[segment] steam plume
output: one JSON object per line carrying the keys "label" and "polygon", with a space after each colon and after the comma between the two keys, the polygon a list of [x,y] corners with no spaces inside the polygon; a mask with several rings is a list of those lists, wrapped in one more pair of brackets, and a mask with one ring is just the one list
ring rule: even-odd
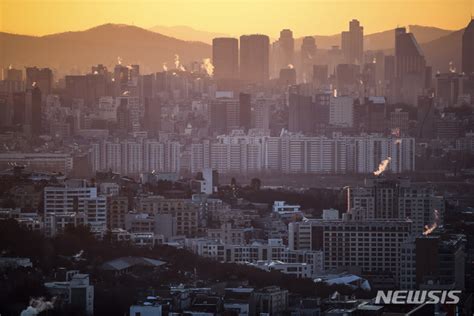
{"label": "steam plume", "polygon": [[378,167],[378,171],[377,169],[373,174],[376,176],[378,176],[384,172],[387,168],[391,160],[391,157],[387,157],[387,159],[381,161],[381,162]]}
{"label": "steam plume", "polygon": [[165,61],[162,66],[163,70],[164,71],[168,71],[167,63]]}
{"label": "steam plume", "polygon": [[120,66],[122,63],[122,59],[119,55],[117,58],[117,62]]}
{"label": "steam plume", "polygon": [[180,67],[180,58],[178,54],[176,54],[175,53],[174,58],[175,69],[179,69]]}
{"label": "steam plume", "polygon": [[43,296],[38,298],[31,298],[29,304],[29,305],[26,309],[21,312],[20,316],[32,316],[37,315],[42,312],[48,310],[49,310],[54,308],[55,297],[50,301],[46,301]]}
{"label": "steam plume", "polygon": [[425,225],[423,235],[427,236],[428,235],[432,233],[438,226],[439,222],[439,211],[435,209],[433,213],[434,213],[434,220],[432,224],[430,225]]}
{"label": "steam plume", "polygon": [[288,69],[293,69],[294,68],[293,64],[288,64],[287,68],[288,66]]}
{"label": "steam plume", "polygon": [[213,75],[214,67],[210,60],[210,58],[204,58],[202,62],[202,67],[206,72],[208,75],[208,76],[212,77]]}

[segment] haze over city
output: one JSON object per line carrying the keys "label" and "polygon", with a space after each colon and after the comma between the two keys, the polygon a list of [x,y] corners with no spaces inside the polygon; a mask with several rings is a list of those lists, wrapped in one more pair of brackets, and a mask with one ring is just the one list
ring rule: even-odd
{"label": "haze over city", "polygon": [[474,316],[474,1],[284,1],[280,0],[204,1],[125,1],[5,0],[0,3],[0,316],[87,316]]}
{"label": "haze over city", "polygon": [[366,35],[394,28],[398,25],[417,24],[451,30],[458,30],[465,26],[465,22],[473,12],[474,6],[472,0],[432,1],[423,0],[405,1],[347,0],[343,1],[305,0],[290,1],[286,0],[259,0],[255,1],[245,0],[236,1],[170,0],[151,1],[147,0],[127,1],[72,1],[52,0],[48,1],[30,0],[3,0],[0,4],[0,31],[12,33],[38,36],[55,33],[83,30],[106,23],[131,24],[147,29],[156,25],[169,26],[185,25],[202,31],[223,33],[235,36],[247,33],[263,33],[275,38],[281,28],[291,28],[296,36],[310,35],[334,35],[346,26],[346,21],[355,17],[364,22]]}

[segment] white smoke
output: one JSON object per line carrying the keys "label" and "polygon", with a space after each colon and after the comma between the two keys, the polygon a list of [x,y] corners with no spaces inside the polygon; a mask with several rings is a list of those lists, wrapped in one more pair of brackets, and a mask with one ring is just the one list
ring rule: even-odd
{"label": "white smoke", "polygon": [[288,69],[293,69],[294,68],[293,64],[288,64],[287,68],[288,66]]}
{"label": "white smoke", "polygon": [[35,80],[32,84],[32,86],[33,88],[37,86],[37,82]]}
{"label": "white smoke", "polygon": [[205,70],[208,75],[208,76],[212,77],[213,76],[214,68],[213,64],[211,62],[210,58],[205,58],[202,60],[202,64],[201,66],[203,70]]}
{"label": "white smoke", "polygon": [[178,54],[175,54],[174,57],[174,61],[175,69],[180,69],[180,58]]}
{"label": "white smoke", "polygon": [[162,66],[164,72],[165,70],[165,72],[168,71],[167,63],[165,61]]}
{"label": "white smoke", "polygon": [[434,213],[434,220],[432,224],[430,225],[425,225],[423,235],[427,236],[428,235],[432,233],[438,226],[439,222],[439,211],[435,209],[433,213]]}
{"label": "white smoke", "polygon": [[119,55],[117,58],[117,62],[119,66],[120,65],[122,64],[122,59]]}
{"label": "white smoke", "polygon": [[382,160],[378,167],[378,170],[374,171],[373,175],[378,176],[384,172],[387,168],[391,160],[391,157],[387,157],[387,159]]}
{"label": "white smoke", "polygon": [[449,70],[451,73],[455,73],[456,71],[456,67],[455,67],[453,62],[451,60],[449,63]]}
{"label": "white smoke", "polygon": [[54,307],[55,297],[53,297],[51,301],[46,301],[43,296],[38,298],[31,298],[29,304],[29,305],[26,309],[21,312],[20,316],[32,316],[37,315],[42,312],[48,310],[53,309]]}

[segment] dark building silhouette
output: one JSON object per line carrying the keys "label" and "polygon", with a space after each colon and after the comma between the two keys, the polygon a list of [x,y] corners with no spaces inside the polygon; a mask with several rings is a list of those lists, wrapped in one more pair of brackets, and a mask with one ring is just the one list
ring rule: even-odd
{"label": "dark building silhouette", "polygon": [[316,61],[315,62],[317,48],[314,37],[308,36],[303,38],[301,49],[301,69],[300,74],[301,81],[309,81],[311,77],[311,72]]}
{"label": "dark building silhouette", "polygon": [[239,96],[239,112],[240,124],[246,131],[250,128],[251,124],[251,95],[246,93],[240,93]]}
{"label": "dark building silhouette", "polygon": [[69,102],[73,99],[83,99],[86,104],[93,104],[97,102],[100,97],[107,95],[107,80],[105,75],[99,74],[88,74],[84,75],[71,75],[65,76],[66,97]]}
{"label": "dark building silhouette", "polygon": [[4,70],[4,73],[3,80],[14,81],[22,81],[22,70],[18,69],[15,69],[11,67],[7,68],[9,69]]}
{"label": "dark building silhouette", "polygon": [[407,33],[405,28],[397,28],[395,31],[395,67],[396,85],[397,85],[395,94],[397,98],[395,101],[416,105],[418,96],[422,95],[422,92],[426,85],[426,61],[424,55],[413,34],[411,33]]}
{"label": "dark building silhouette", "polygon": [[27,67],[26,70],[26,87],[28,88],[32,87],[34,83],[41,91],[42,95],[46,96],[50,94],[52,90],[53,78],[53,74],[51,69],[47,68]]}
{"label": "dark building silhouette", "polygon": [[25,109],[25,113],[24,128],[27,133],[38,136],[42,131],[42,109],[41,111],[42,103],[41,99],[42,95],[40,88],[35,86],[26,91]]}
{"label": "dark building silhouette", "polygon": [[470,22],[464,31],[462,38],[462,70],[464,73],[469,75],[474,73],[474,18]]}
{"label": "dark building silhouette", "polygon": [[144,126],[149,135],[157,135],[160,130],[161,126],[161,103],[159,97],[144,97],[144,107],[145,111],[144,116]]}
{"label": "dark building silhouette", "polygon": [[238,40],[235,38],[214,38],[212,44],[212,57],[214,68],[214,78],[219,80],[220,79],[237,79],[239,70],[238,63]]}
{"label": "dark building silhouette", "polygon": [[296,72],[294,68],[283,68],[285,69],[281,69],[279,75],[279,81],[282,86],[287,86],[296,84]]}
{"label": "dark building silhouette", "polygon": [[353,64],[363,64],[363,28],[360,24],[358,20],[353,19],[353,20],[349,22],[349,31],[342,32],[341,37],[341,47],[346,63]]}
{"label": "dark building silhouette", "polygon": [[240,37],[240,76],[243,81],[249,83],[257,83],[261,84],[269,80],[269,36],[257,34],[255,35],[244,35]]}
{"label": "dark building silhouette", "polygon": [[294,40],[292,31],[288,29],[285,29],[280,32],[280,36],[278,42],[278,68],[280,69],[285,68],[289,65],[294,63]]}
{"label": "dark building silhouette", "polygon": [[313,82],[315,82],[319,85],[328,83],[328,65],[314,65],[313,68]]}

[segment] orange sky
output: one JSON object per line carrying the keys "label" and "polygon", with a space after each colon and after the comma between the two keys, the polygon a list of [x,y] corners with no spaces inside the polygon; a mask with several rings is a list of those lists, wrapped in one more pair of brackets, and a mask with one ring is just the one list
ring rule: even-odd
{"label": "orange sky", "polygon": [[121,23],[132,24],[146,28],[156,25],[186,25],[202,30],[238,35],[245,33],[264,33],[276,38],[281,28],[291,28],[296,36],[312,34],[334,34],[346,29],[350,19],[355,18],[359,19],[364,27],[366,34],[393,28],[398,25],[416,24],[434,26],[449,29],[459,29],[466,26],[474,9],[474,0],[362,0],[230,0],[160,0],[156,1],[146,0],[50,0],[46,1],[34,0],[0,0],[0,30],[20,34],[41,35],[74,30],[82,30],[105,23]]}

